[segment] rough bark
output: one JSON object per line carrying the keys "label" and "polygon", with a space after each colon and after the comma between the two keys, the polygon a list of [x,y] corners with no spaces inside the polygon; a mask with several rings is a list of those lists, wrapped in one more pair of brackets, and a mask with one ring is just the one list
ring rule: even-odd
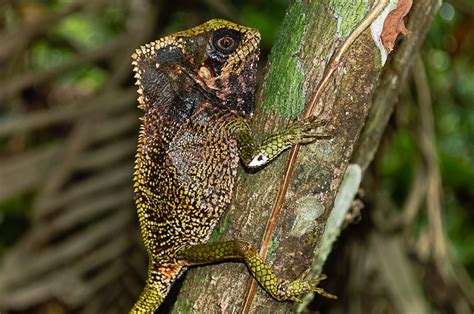
{"label": "rough bark", "polygon": [[[439,5],[438,1],[415,1],[409,17],[408,26],[412,34],[403,40],[400,51],[394,50],[395,58],[386,71],[377,90],[378,80],[382,72],[380,53],[368,30],[354,43],[346,55],[318,106],[332,107],[332,123],[337,127],[333,137],[302,148],[272,241],[270,250],[266,258],[272,265],[277,274],[285,278],[295,278],[310,267],[316,273],[320,272],[326,256],[331,249],[331,243],[324,243],[325,239],[337,236],[341,227],[331,230],[333,218],[328,223],[341,182],[351,159],[366,168],[376,150],[381,135],[390,115],[401,84],[406,75],[413,54],[423,40],[430,22]],[[283,128],[291,115],[300,114],[322,76],[325,66],[338,45],[366,14],[368,9],[363,1],[346,4],[335,1],[295,1],[289,7],[272,54],[265,80],[258,97],[257,112],[254,118],[254,130],[261,136]],[[249,240],[258,248],[286,165],[287,154],[284,154],[270,165],[256,174],[240,173],[232,204],[228,212],[222,219],[212,240],[219,240],[237,238]],[[209,313],[240,313],[251,279],[243,263],[224,263],[190,270],[172,312],[181,313],[205,311]],[[257,313],[281,313],[291,311],[292,304],[275,302],[259,288],[250,311]],[[352,156],[361,131],[367,118],[373,102],[377,105],[371,112],[357,155]]]}

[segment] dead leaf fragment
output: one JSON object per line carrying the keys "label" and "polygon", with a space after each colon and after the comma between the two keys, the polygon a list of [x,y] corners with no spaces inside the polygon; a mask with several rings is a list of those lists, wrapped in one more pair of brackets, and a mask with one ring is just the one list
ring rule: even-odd
{"label": "dead leaf fragment", "polygon": [[384,46],[388,52],[392,52],[395,42],[395,41],[400,33],[406,35],[411,32],[406,28],[403,18],[407,15],[410,10],[412,6],[413,0],[399,0],[399,2],[396,9],[390,12],[387,16],[385,20],[383,29],[380,37]]}

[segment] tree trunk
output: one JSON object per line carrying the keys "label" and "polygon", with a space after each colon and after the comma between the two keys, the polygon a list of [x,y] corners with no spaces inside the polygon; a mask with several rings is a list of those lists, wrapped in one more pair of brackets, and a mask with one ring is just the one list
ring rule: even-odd
{"label": "tree trunk", "polygon": [[[310,267],[312,275],[320,273],[325,260],[341,230],[346,214],[357,191],[362,174],[371,160],[392,110],[401,84],[406,76],[412,57],[424,39],[429,24],[439,5],[437,0],[420,0],[414,2],[408,17],[408,27],[411,32],[392,53],[386,66],[382,68],[380,51],[369,28],[356,40],[345,55],[323,96],[316,106],[315,112],[331,110],[331,121],[336,130],[330,139],[323,139],[301,148],[288,190],[266,258],[278,275],[284,278],[295,278]],[[300,115],[311,98],[334,51],[370,10],[365,1],[327,1],[293,1],[283,22],[270,59],[263,85],[258,94],[257,109],[253,122],[255,132],[259,137],[284,128],[291,116]],[[233,202],[214,233],[211,240],[246,239],[258,249],[287,164],[288,152],[284,154],[256,174],[246,173],[241,169],[234,193]],[[237,313],[242,311],[252,278],[242,263],[221,263],[223,264],[193,268],[188,273],[173,312]],[[250,313],[287,313],[296,305],[274,300],[258,287],[255,298],[251,299]],[[364,124],[365,128],[359,141]]]}

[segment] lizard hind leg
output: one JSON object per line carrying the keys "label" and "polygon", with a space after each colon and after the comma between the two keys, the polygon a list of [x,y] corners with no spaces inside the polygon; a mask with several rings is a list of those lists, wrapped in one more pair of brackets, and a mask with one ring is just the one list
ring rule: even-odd
{"label": "lizard hind leg", "polygon": [[240,259],[246,264],[253,277],[257,280],[264,290],[274,298],[280,301],[288,301],[301,302],[296,296],[310,292],[315,292],[323,296],[330,298],[336,298],[335,296],[317,287],[318,283],[326,277],[321,275],[313,279],[307,280],[300,278],[292,281],[280,279],[272,270],[270,266],[258,255],[252,245],[248,242],[241,240],[231,240],[222,242],[199,244],[182,248],[177,254],[177,259],[183,261],[189,265],[204,264],[234,259]]}

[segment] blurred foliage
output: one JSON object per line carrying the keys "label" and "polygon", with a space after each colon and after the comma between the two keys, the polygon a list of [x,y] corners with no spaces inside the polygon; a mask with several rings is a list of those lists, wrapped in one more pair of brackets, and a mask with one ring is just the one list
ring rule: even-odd
{"label": "blurred foliage", "polygon": [[[102,10],[87,10],[68,16],[48,30],[45,37],[36,40],[27,54],[18,60],[17,64],[38,73],[49,70],[73,60],[77,53],[83,52],[89,49],[99,48],[124,31],[127,12],[124,5],[118,5],[122,0],[114,0],[117,6],[111,3]],[[28,214],[34,194],[30,192],[15,196],[6,201],[0,203],[0,254],[26,231],[29,225],[30,218]],[[75,94],[84,95],[90,94],[102,88],[108,79],[108,73],[102,66],[94,64],[80,66],[55,78],[58,88],[71,97]],[[39,0],[37,1],[14,1],[3,14],[3,31],[12,32],[26,22],[36,20],[51,12],[63,9],[75,1],[67,0]],[[13,112],[33,109],[39,109],[49,107],[48,97],[40,100],[36,100],[30,104],[26,103],[14,108]],[[0,156],[7,156],[16,150],[15,146],[5,138],[0,138]],[[12,113],[0,103],[0,117],[5,112]],[[54,142],[54,137],[48,136],[50,142]]]}
{"label": "blurred foliage", "polygon": [[22,235],[29,226],[29,218],[28,213],[26,210],[31,207],[32,196],[20,194],[15,196],[4,202],[0,203],[0,255]]}
{"label": "blurred foliage", "polygon": [[459,12],[449,3],[444,3],[440,10],[439,17],[431,27],[425,49],[423,53],[429,78],[434,106],[435,122],[445,198],[444,203],[445,220],[449,237],[454,245],[457,254],[474,278],[474,235],[472,231],[474,224],[474,79],[474,26],[472,22],[474,10],[474,4],[470,0],[471,12]]}
{"label": "blurred foliage", "polygon": [[[474,225],[474,60],[474,25],[473,21],[474,3],[470,4],[470,11],[461,11],[447,1],[442,6],[437,17],[431,26],[423,49],[421,53],[427,73],[432,97],[439,159],[443,183],[444,201],[443,205],[445,225],[456,254],[474,278],[474,236],[472,232]],[[383,181],[382,185],[392,197],[396,205],[401,205],[409,191],[416,164],[420,157],[418,140],[413,136],[417,126],[416,109],[412,101],[406,95],[401,97],[400,103],[392,120],[392,129],[386,141],[381,158],[378,162],[378,171]]]}

